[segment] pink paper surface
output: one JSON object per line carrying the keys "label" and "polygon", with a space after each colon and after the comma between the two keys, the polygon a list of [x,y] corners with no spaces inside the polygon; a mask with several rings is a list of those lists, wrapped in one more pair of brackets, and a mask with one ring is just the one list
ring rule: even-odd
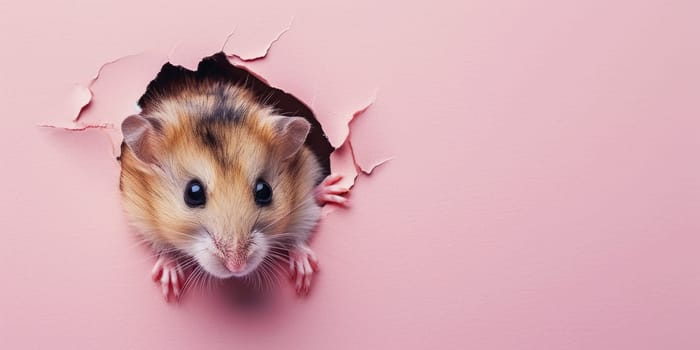
{"label": "pink paper surface", "polygon": [[[700,349],[700,163],[697,155],[700,148],[700,3],[696,1],[473,1],[381,2],[360,0],[341,4],[322,1],[113,1],[80,0],[68,2],[0,2],[2,134],[0,138],[3,198],[1,202],[3,282],[0,291],[0,343],[2,348],[143,349]],[[338,209],[325,216],[312,244],[322,264],[309,298],[296,298],[290,284],[282,281],[283,300],[260,312],[192,292],[180,305],[166,304],[149,275],[153,259],[127,228],[118,197],[118,171],[112,146],[121,136],[101,123],[117,123],[133,109],[138,88],[167,60],[193,68],[199,59],[222,49],[269,82],[309,104],[327,129],[333,145],[343,145],[351,117],[370,103],[371,107],[353,119],[349,131],[356,164],[366,170],[387,158],[392,160],[356,180],[349,209]],[[43,124],[68,126],[82,108],[81,121],[107,127],[73,132],[36,126]],[[338,167],[355,171],[352,154],[342,153]]]}

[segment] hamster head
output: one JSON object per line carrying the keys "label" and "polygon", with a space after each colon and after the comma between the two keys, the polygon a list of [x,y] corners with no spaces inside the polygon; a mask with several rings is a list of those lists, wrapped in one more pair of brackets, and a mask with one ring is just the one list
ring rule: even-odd
{"label": "hamster head", "polygon": [[140,233],[158,249],[178,252],[194,260],[208,273],[219,278],[247,276],[267,260],[281,258],[279,251],[298,239],[305,239],[320,216],[320,208],[316,205],[312,193],[320,175],[319,163],[303,144],[311,126],[304,118],[275,115],[273,110],[259,104],[244,89],[220,84],[211,84],[186,90],[176,96],[164,98],[138,115],[128,117],[122,124],[123,131],[121,188],[123,201],[127,214]]}

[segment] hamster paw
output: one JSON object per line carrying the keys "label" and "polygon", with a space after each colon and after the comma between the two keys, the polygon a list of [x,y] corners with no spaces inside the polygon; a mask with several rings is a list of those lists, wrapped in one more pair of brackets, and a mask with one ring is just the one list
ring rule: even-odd
{"label": "hamster paw", "polygon": [[171,290],[174,297],[179,298],[181,291],[181,284],[184,280],[184,273],[180,265],[177,260],[166,255],[160,255],[157,260],[152,270],[152,276],[153,280],[160,283],[163,295],[166,301],[169,301],[169,297]]}
{"label": "hamster paw", "polygon": [[349,189],[336,184],[342,179],[342,175],[338,174],[331,174],[324,179],[315,189],[315,198],[318,204],[322,206],[327,203],[344,204],[347,202],[347,198],[342,195],[346,194],[349,190]]}
{"label": "hamster paw", "polygon": [[305,243],[299,244],[289,252],[289,266],[291,277],[295,282],[296,290],[299,295],[305,295],[309,293],[313,273],[318,270],[318,259],[313,251]]}

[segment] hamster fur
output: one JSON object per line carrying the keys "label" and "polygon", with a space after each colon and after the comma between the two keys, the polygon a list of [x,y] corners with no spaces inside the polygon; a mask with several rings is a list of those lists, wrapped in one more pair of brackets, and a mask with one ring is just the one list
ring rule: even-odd
{"label": "hamster fur", "polygon": [[[259,280],[272,271],[273,265],[288,257],[290,271],[296,278],[297,292],[307,293],[317,259],[306,243],[320,217],[321,205],[327,202],[344,203],[346,190],[334,184],[341,178],[333,174],[322,181],[322,172],[317,159],[304,143],[311,125],[303,118],[277,115],[273,109],[258,102],[254,96],[244,88],[219,81],[202,81],[188,80],[177,93],[164,96],[137,115],[126,118],[122,124],[124,139],[122,146],[120,187],[124,209],[130,222],[145,241],[150,244],[159,256],[153,271],[154,280],[160,281],[166,300],[169,294],[180,295],[188,265],[217,278],[242,277],[255,277]],[[269,203],[259,201],[260,193],[267,194],[266,190],[272,190]],[[187,200],[194,195],[198,201]]]}

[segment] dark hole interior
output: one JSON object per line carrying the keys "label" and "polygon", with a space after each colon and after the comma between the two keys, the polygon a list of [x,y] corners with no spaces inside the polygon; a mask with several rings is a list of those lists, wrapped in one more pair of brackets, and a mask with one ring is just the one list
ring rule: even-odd
{"label": "dark hole interior", "polygon": [[298,99],[282,90],[271,87],[245,69],[231,64],[224,53],[220,52],[212,56],[206,57],[199,63],[196,71],[189,70],[181,66],[177,66],[167,63],[163,66],[155,79],[150,82],[144,94],[138,101],[139,106],[143,109],[148,105],[173,89],[178,90],[178,85],[189,79],[206,80],[216,80],[242,86],[253,92],[260,101],[264,101],[266,105],[273,106],[280,115],[303,117],[311,123],[311,130],[305,143],[317,157],[323,169],[325,177],[330,173],[330,155],[334,149],[329,142],[320,124],[310,109]]}

